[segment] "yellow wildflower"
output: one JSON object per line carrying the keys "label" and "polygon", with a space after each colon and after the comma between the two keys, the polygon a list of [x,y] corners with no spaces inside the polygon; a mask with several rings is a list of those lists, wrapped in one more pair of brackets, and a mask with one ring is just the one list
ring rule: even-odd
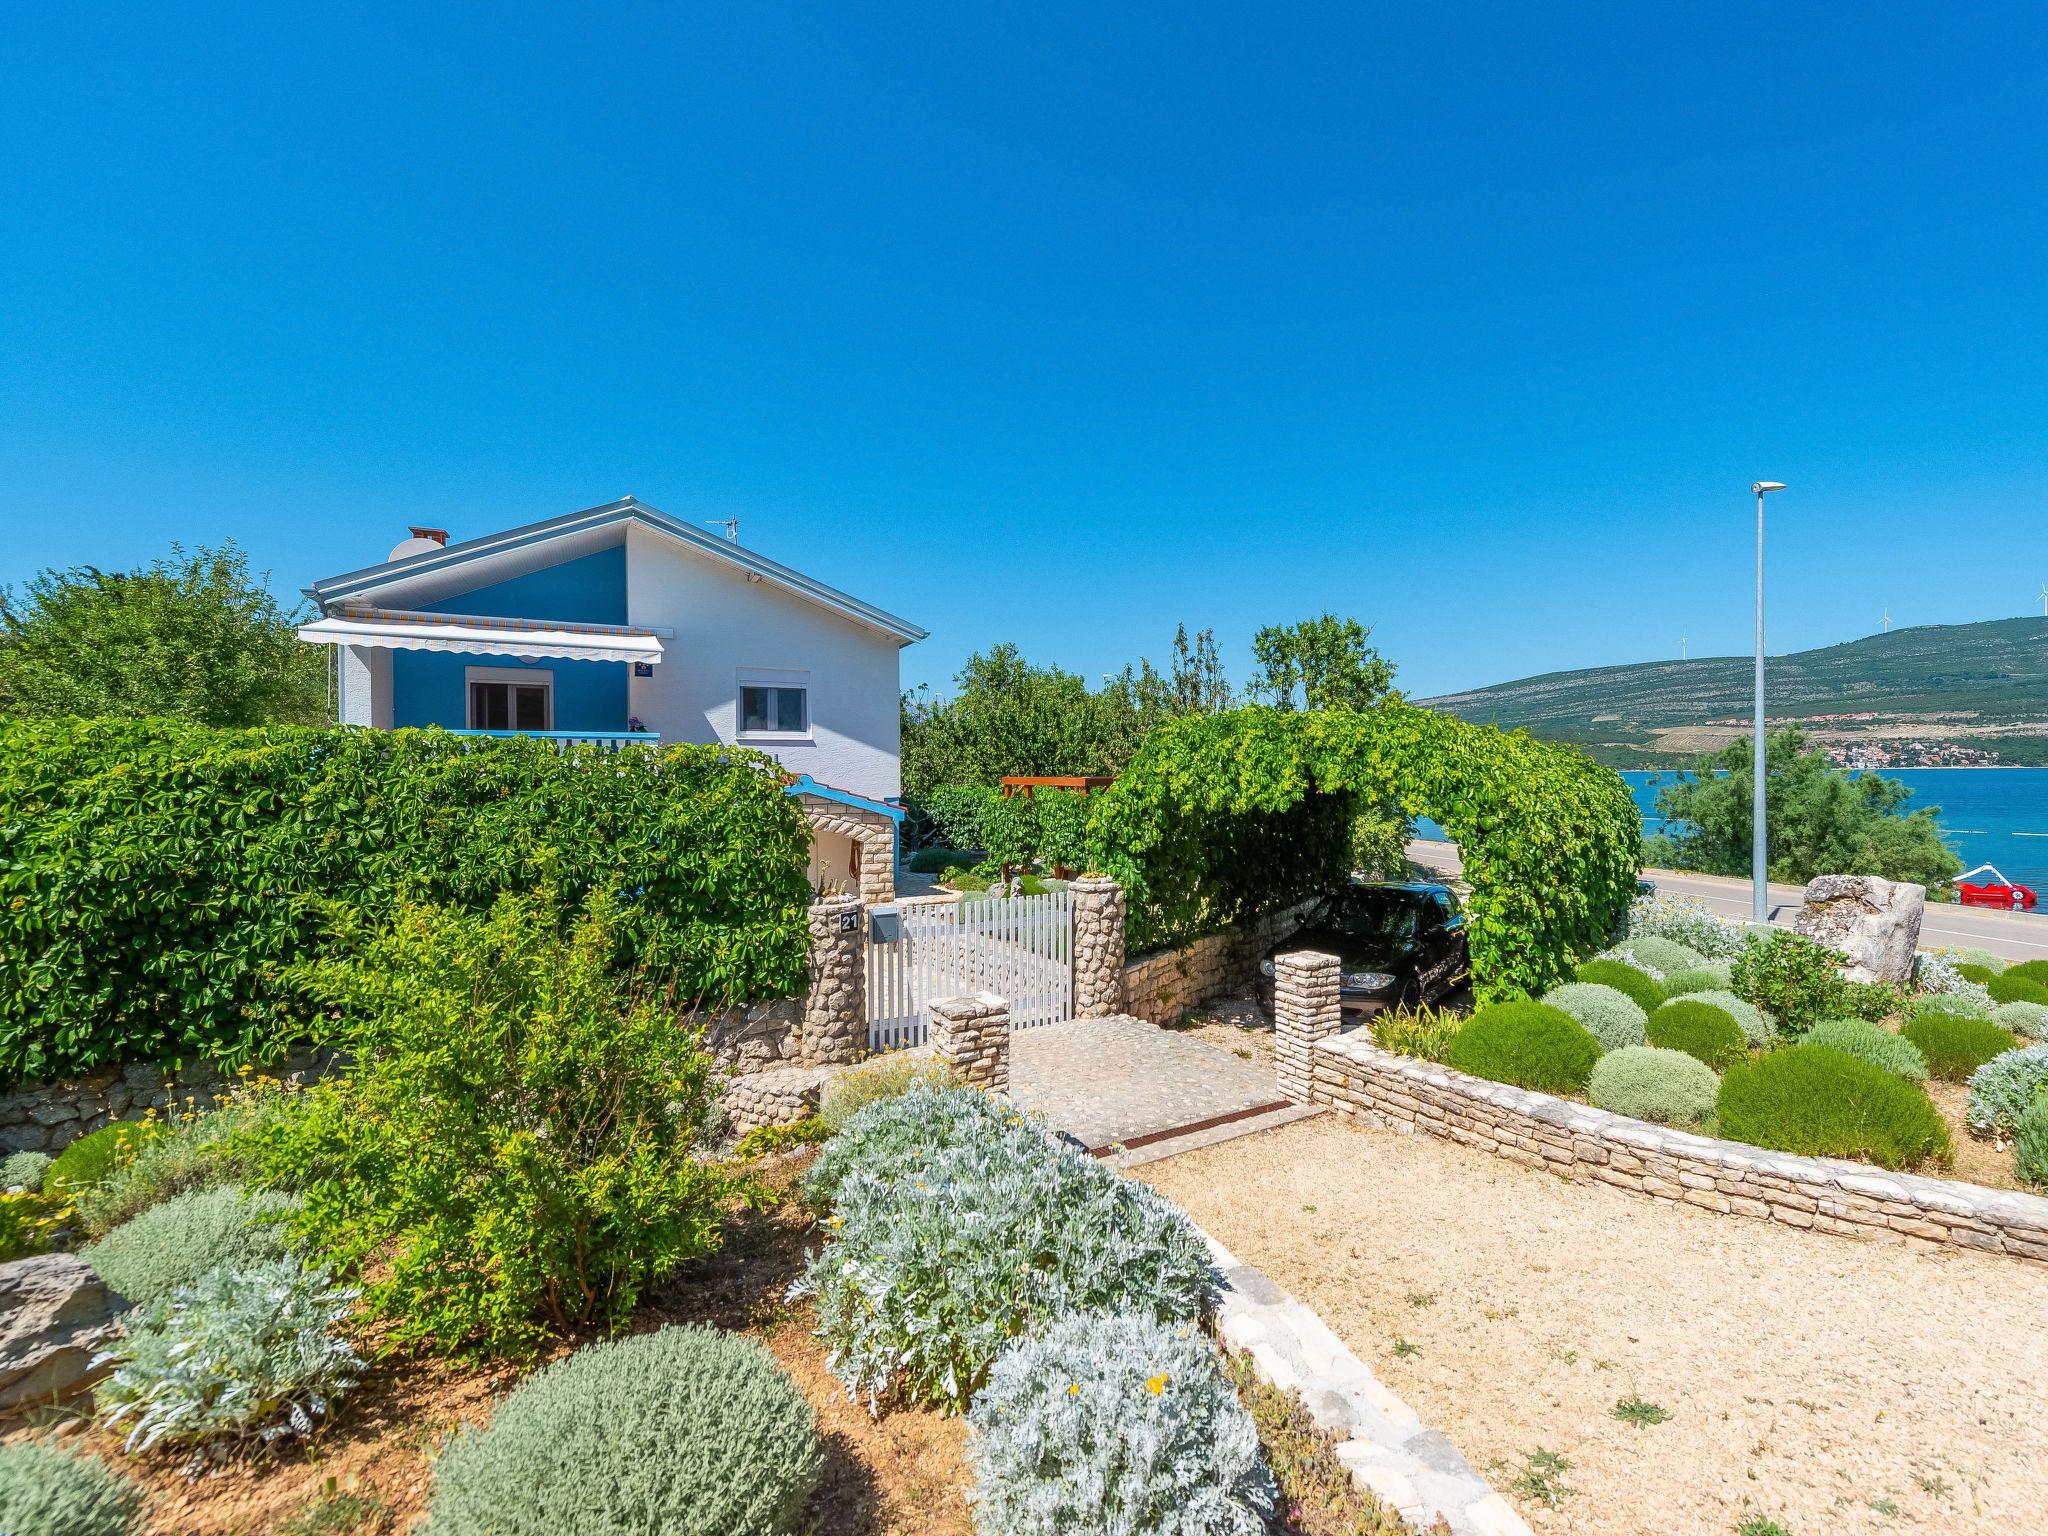
{"label": "yellow wildflower", "polygon": [[1151,1395],[1158,1396],[1164,1393],[1169,1377],[1164,1373],[1159,1373],[1149,1378],[1146,1382],[1146,1389]]}
{"label": "yellow wildflower", "polygon": [[1081,1389],[1079,1384],[1070,1384],[1067,1390],[1069,1396],[1079,1395]]}

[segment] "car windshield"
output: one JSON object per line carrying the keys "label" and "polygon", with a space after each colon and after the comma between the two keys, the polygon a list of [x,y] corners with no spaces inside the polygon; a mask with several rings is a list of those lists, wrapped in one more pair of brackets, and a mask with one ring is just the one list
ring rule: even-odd
{"label": "car windshield", "polygon": [[1338,931],[1350,937],[1405,941],[1415,937],[1420,911],[1420,904],[1406,897],[1382,893],[1359,893],[1334,898],[1329,905],[1329,921]]}

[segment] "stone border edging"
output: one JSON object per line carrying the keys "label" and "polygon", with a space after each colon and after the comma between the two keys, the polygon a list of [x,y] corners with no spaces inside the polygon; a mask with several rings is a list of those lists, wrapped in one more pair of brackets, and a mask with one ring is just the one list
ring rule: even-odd
{"label": "stone border edging", "polygon": [[1223,1279],[1216,1332],[1229,1348],[1250,1354],[1261,1376],[1278,1388],[1297,1392],[1317,1425],[1341,1438],[1336,1453],[1358,1484],[1398,1510],[1420,1533],[1441,1520],[1455,1536],[1533,1536],[1528,1526],[1442,1433],[1431,1429],[1338,1338],[1311,1308],[1296,1300],[1257,1269],[1242,1263],[1211,1235],[1197,1226]]}
{"label": "stone border edging", "polygon": [[2048,1263],[2048,1198],[1878,1168],[1844,1160],[1784,1154],[1640,1121],[1566,1099],[1490,1081],[1380,1049],[1360,1031],[1314,1043],[1310,1099],[1350,1115],[1451,1139],[1532,1167],[1595,1180],[1673,1202],[1838,1234],[1980,1250]]}

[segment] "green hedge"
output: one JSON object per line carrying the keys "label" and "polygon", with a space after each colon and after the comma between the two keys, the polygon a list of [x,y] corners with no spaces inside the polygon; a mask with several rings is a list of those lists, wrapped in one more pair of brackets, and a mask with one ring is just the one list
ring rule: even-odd
{"label": "green hedge", "polygon": [[1803,1044],[1731,1067],[1723,1078],[1717,1105],[1720,1135],[1764,1148],[1812,1156],[1865,1158],[1886,1168],[1910,1168],[1928,1159],[1947,1160],[1952,1146],[1945,1124],[1921,1087],[1880,1067],[1823,1046]]}
{"label": "green hedge", "polygon": [[1569,1014],[1544,1004],[1519,999],[1482,1008],[1461,1027],[1446,1051],[1445,1065],[1474,1076],[1553,1094],[1583,1093],[1602,1053],[1598,1040]]}
{"label": "green hedge", "polygon": [[1134,952],[1192,937],[1284,908],[1345,878],[1354,808],[1393,803],[1404,815],[1434,818],[1459,845],[1472,891],[1467,903],[1472,962],[1482,998],[1539,993],[1568,978],[1574,958],[1601,949],[1635,892],[1641,819],[1620,777],[1573,749],[1399,704],[1366,710],[1285,712],[1261,707],[1167,721],[1154,730],[1115,784],[1089,800],[1089,865],[1122,881],[1131,897],[1126,940]]}
{"label": "green hedge", "polygon": [[804,981],[809,830],[775,763],[758,754],[712,746],[629,747],[614,754],[531,738],[465,738],[445,732],[280,727],[222,731],[170,721],[0,720],[0,1081],[74,1075],[111,1062],[202,1057],[229,1062],[272,1056],[303,1031],[304,1006],[278,983],[284,965],[322,951],[339,905],[381,914],[397,895],[482,910],[499,894],[555,882],[572,912],[593,887],[619,891],[621,956],[673,977],[678,999],[720,1003],[795,993]]}

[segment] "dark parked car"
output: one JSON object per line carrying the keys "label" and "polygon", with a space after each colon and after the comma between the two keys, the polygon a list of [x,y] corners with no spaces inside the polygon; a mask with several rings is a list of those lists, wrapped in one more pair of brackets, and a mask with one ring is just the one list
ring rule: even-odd
{"label": "dark parked car", "polygon": [[1340,1003],[1349,1023],[1392,1007],[1436,1002],[1457,988],[1470,973],[1465,920],[1454,894],[1444,886],[1424,883],[1357,883],[1332,893],[1307,914],[1301,926],[1272,947],[1260,961],[1257,1000],[1270,1019],[1273,1008],[1275,954],[1305,949],[1338,954],[1342,965]]}

